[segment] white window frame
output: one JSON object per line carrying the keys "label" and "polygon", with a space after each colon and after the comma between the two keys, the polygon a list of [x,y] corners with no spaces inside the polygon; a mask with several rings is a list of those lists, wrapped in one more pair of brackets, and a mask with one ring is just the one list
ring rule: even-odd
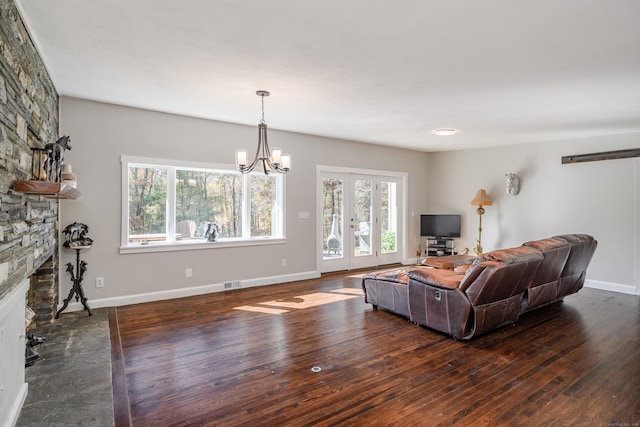
{"label": "white window frame", "polygon": [[[186,169],[216,171],[226,171],[232,173],[238,173],[234,167],[229,165],[132,156],[121,155],[121,180],[122,184],[121,195],[121,236],[120,253],[161,252],[172,251],[221,248],[280,244],[287,243],[285,222],[285,176],[280,174],[270,175],[276,179],[276,193],[274,207],[272,227],[272,236],[250,237],[250,217],[248,213],[250,202],[249,179],[243,179],[242,219],[243,224],[242,231],[243,236],[236,238],[221,238],[215,242],[187,240],[183,241],[175,240],[176,211],[175,174],[176,169]],[[146,244],[129,242],[129,178],[128,171],[131,166],[165,168],[167,169],[166,240],[159,242],[150,242]]]}

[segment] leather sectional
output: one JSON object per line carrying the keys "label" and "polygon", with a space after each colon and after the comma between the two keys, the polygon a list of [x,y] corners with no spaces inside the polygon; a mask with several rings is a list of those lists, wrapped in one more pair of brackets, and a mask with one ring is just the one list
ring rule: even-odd
{"label": "leather sectional", "polygon": [[450,335],[456,339],[469,339],[505,325],[515,323],[521,314],[557,301],[580,290],[584,283],[587,269],[598,243],[592,236],[584,234],[568,234],[545,239],[527,242],[518,247],[493,251],[476,258],[468,268],[442,269],[425,266],[402,267],[396,270],[365,275],[362,282],[366,302],[372,305],[409,318],[412,322]]}

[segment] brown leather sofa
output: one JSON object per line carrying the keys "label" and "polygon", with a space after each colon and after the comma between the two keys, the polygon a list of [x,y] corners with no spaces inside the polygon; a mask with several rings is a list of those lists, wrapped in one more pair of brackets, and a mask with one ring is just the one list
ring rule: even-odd
{"label": "brown leather sofa", "polygon": [[566,296],[576,292],[584,285],[587,268],[598,244],[592,237],[584,234],[570,234],[525,243],[519,247],[488,252],[477,258],[465,273],[452,270],[419,266],[407,267],[389,272],[365,275],[362,283],[365,294],[365,301],[373,305],[407,317],[414,323],[446,333],[457,339],[468,339],[505,325],[515,323],[522,313],[562,299]]}

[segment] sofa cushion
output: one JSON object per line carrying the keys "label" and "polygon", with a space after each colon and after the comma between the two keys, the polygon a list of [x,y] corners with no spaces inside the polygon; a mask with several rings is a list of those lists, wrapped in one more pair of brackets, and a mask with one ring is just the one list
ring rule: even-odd
{"label": "sofa cushion", "polygon": [[548,238],[544,239],[525,242],[522,246],[532,247],[538,250],[543,251],[550,249],[556,249],[554,248],[569,246],[569,243],[565,240],[557,237]]}
{"label": "sofa cushion", "polygon": [[482,255],[482,259],[501,262],[508,264],[515,262],[523,262],[523,261],[537,258],[538,250],[529,247],[521,246],[512,248],[495,250]]}
{"label": "sofa cushion", "polygon": [[409,277],[420,282],[441,288],[450,289],[456,289],[464,277],[464,275],[456,273],[452,270],[442,269],[436,269],[425,267],[423,268],[417,267],[408,272]]}
{"label": "sofa cushion", "polygon": [[458,266],[472,263],[475,257],[466,255],[448,255],[450,256],[434,257],[427,257],[421,264],[431,267],[443,269],[447,269],[451,270]]}
{"label": "sofa cushion", "polygon": [[593,256],[597,246],[597,242],[592,236],[585,234],[567,234],[554,237],[567,241],[571,245],[571,249],[563,270],[561,273],[558,294],[561,297],[574,293],[581,289],[586,278],[586,270]]}
{"label": "sofa cushion", "polygon": [[459,274],[466,274],[466,273],[471,266],[473,264],[464,264],[462,265],[461,265],[454,267],[453,271]]}
{"label": "sofa cushion", "polygon": [[500,300],[519,294],[523,294],[530,284],[535,272],[543,259],[541,252],[532,248],[524,247],[517,247],[484,254],[483,258],[489,258],[480,263],[474,270],[463,282],[460,287],[468,296],[474,305],[478,305]]}
{"label": "sofa cushion", "polygon": [[558,294],[558,280],[567,260],[571,248],[569,243],[565,240],[556,237],[526,242],[522,245],[529,247],[534,248],[540,251],[544,258],[543,262],[536,271],[523,300],[523,303],[521,308],[522,312],[527,311],[553,302],[563,297]]}

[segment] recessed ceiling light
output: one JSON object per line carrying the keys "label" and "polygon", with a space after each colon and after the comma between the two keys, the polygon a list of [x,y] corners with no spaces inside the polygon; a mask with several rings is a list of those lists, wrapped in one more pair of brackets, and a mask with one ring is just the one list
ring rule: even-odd
{"label": "recessed ceiling light", "polygon": [[437,129],[433,131],[436,135],[442,136],[446,136],[453,135],[456,131],[455,129],[447,128],[443,128],[441,129]]}

